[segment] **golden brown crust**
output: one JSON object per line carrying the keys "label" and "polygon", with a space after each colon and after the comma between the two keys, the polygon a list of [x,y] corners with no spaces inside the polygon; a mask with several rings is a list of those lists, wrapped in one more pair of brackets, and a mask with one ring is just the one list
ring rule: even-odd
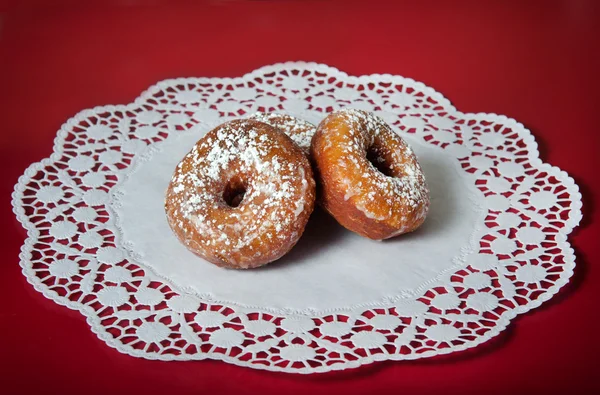
{"label": "golden brown crust", "polygon": [[[315,197],[315,184],[309,162],[292,140],[277,129],[264,123],[252,120],[236,120],[221,125],[206,134],[182,160],[176,169],[166,194],[165,209],[169,225],[183,244],[194,253],[219,266],[230,268],[253,268],[274,261],[288,252],[298,241],[313,210]],[[245,191],[243,198],[236,198],[239,192]]]}
{"label": "golden brown crust", "polygon": [[[320,203],[339,223],[348,229],[368,238],[379,240],[392,237],[415,230],[424,222],[429,206],[429,195],[422,170],[411,148],[379,118],[360,110],[346,109],[332,113],[320,123],[312,140],[311,155],[315,164],[315,174],[319,185]],[[367,158],[368,153],[372,159],[387,175],[378,170]]]}

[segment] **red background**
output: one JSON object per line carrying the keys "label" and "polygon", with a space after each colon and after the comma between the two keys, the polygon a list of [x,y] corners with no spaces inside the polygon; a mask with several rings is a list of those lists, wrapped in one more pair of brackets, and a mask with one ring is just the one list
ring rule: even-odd
{"label": "red background", "polygon": [[[600,1],[411,2],[221,1],[186,3],[129,0],[104,2],[102,7],[79,1],[44,2],[16,1],[0,5],[0,214],[2,221],[0,280],[0,364],[0,393],[13,394],[41,392],[70,394],[120,393],[175,394],[200,393],[365,393],[488,393],[600,393],[598,361],[600,321],[598,314],[600,283],[598,236],[599,157],[600,55]],[[259,371],[211,361],[181,363],[148,361],[119,354],[94,336],[81,316],[47,300],[26,283],[18,265],[18,253],[25,234],[10,211],[10,194],[16,179],[30,163],[50,155],[54,134],[65,120],[83,108],[112,103],[128,103],[157,80],[181,76],[239,76],[260,66],[290,60],[317,61],[353,74],[388,73],[412,77],[438,89],[463,112],[495,112],[516,118],[530,128],[539,142],[542,159],[569,172],[579,184],[584,198],[584,221],[571,237],[578,259],[574,277],[554,300],[516,320],[506,332],[481,347],[454,355],[418,361],[378,363],[350,371],[304,376]]]}

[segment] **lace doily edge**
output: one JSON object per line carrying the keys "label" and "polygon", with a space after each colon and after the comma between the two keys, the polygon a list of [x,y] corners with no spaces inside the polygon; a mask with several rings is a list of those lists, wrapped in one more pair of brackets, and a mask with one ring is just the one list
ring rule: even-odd
{"label": "lace doily edge", "polygon": [[[54,140],[52,154],[38,162],[32,163],[19,178],[11,195],[11,203],[14,215],[28,233],[20,250],[19,263],[26,279],[34,288],[48,299],[58,304],[80,312],[86,317],[86,322],[94,333],[110,347],[131,356],[152,360],[203,360],[208,359],[219,360],[239,366],[251,367],[256,369],[306,374],[348,369],[384,360],[410,360],[447,354],[473,348],[497,336],[506,329],[513,319],[538,307],[558,293],[569,281],[574,272],[575,262],[574,251],[567,239],[568,235],[578,226],[582,218],[582,195],[574,179],[564,170],[543,162],[539,157],[538,145],[530,131],[521,123],[512,118],[493,113],[461,113],[442,95],[432,88],[412,79],[390,74],[375,74],[360,76],[351,76],[331,66],[309,62],[287,62],[262,67],[241,77],[231,78],[188,78],[166,79],[155,84],[146,90],[132,103],[124,105],[106,105],[80,111],[61,126]],[[518,133],[526,140],[530,159],[536,166],[560,178],[573,193],[570,216],[560,233],[566,242],[564,271],[554,285],[550,287],[538,298],[508,312],[497,321],[497,325],[481,336],[467,344],[415,354],[376,354],[352,361],[314,368],[285,368],[248,363],[223,354],[200,353],[193,355],[153,355],[129,348],[114,340],[108,332],[102,330],[97,317],[92,309],[78,303],[67,300],[48,290],[29,269],[27,256],[30,252],[37,234],[35,226],[29,221],[22,207],[18,204],[25,186],[36,173],[54,162],[63,150],[62,146],[68,133],[68,128],[89,115],[105,111],[124,110],[138,107],[155,90],[169,83],[194,80],[205,81],[240,82],[261,73],[274,71],[279,67],[310,67],[320,70],[336,73],[345,78],[361,81],[372,79],[391,79],[409,82],[429,93],[447,108],[449,114],[469,118],[477,117],[494,118],[504,122],[518,129]]]}
{"label": "lace doily edge", "polygon": [[[21,247],[20,264],[24,276],[31,285],[46,298],[60,305],[81,313],[86,318],[86,322],[94,334],[109,347],[129,356],[150,360],[169,361],[188,361],[217,360],[243,367],[248,367],[261,370],[300,374],[323,373],[333,371],[338,371],[358,367],[380,361],[392,360],[396,361],[405,360],[413,360],[430,357],[445,355],[474,348],[500,335],[517,316],[524,314],[540,306],[557,294],[573,275],[575,263],[574,259],[570,259],[565,266],[567,273],[558,280],[555,286],[551,287],[537,299],[511,311],[499,319],[496,326],[492,328],[482,336],[469,343],[451,348],[429,351],[418,354],[375,354],[351,361],[313,368],[289,368],[256,364],[242,361],[224,354],[212,353],[200,353],[192,355],[151,354],[129,348],[114,340],[107,331],[102,331],[99,318],[91,308],[87,308],[78,303],[57,298],[42,284],[35,280],[35,276],[30,276],[26,264],[26,243]],[[571,247],[568,252],[570,257],[574,258],[574,252]]]}

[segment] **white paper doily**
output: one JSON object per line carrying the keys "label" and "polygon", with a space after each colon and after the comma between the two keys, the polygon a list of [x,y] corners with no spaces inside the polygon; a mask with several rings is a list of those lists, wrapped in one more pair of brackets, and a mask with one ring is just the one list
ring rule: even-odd
{"label": "white paper doily", "polygon": [[[29,233],[20,255],[24,276],[45,296],[84,314],[93,331],[111,347],[133,356],[165,360],[217,359],[253,368],[302,373],[344,369],[379,360],[421,358],[466,349],[490,339],[504,329],[512,318],[549,300],[570,278],[576,261],[566,237],[581,219],[581,197],[576,184],[564,171],[541,162],[533,136],[518,121],[494,114],[465,114],[456,110],[443,96],[419,82],[398,76],[380,75],[353,77],[328,66],[310,63],[287,63],[264,67],[240,78],[197,78],[166,80],[152,87],[130,105],[99,107],[81,112],[64,124],[57,136],[51,157],[29,167],[13,192],[14,213]],[[259,111],[286,112],[316,123],[328,112],[345,106],[374,111],[406,138],[416,151],[431,189],[431,211],[423,227],[415,233],[384,242],[373,242],[350,233],[317,209],[299,245],[279,261],[257,270],[234,271],[217,268],[192,255],[171,235],[163,211],[163,195],[175,165],[202,134],[226,120]]]}

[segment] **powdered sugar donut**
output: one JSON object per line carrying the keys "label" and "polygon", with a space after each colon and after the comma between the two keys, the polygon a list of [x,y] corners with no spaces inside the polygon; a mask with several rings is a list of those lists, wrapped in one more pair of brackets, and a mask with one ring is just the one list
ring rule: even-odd
{"label": "powdered sugar donut", "polygon": [[330,114],[320,123],[312,140],[311,154],[316,165],[315,171],[320,187],[320,204],[342,225],[348,229],[369,238],[378,240],[392,237],[415,230],[424,222],[429,206],[429,194],[423,173],[414,153],[402,138],[392,131],[384,121],[377,117],[361,110],[345,109]]}
{"label": "powdered sugar donut", "polygon": [[302,119],[285,114],[271,113],[259,113],[252,114],[249,118],[251,119],[255,119],[280,129],[290,137],[303,151],[307,157],[310,155],[310,150],[311,140],[316,131],[316,126]]}
{"label": "powdered sugar donut", "polygon": [[314,206],[315,194],[315,184],[309,162],[300,150],[289,137],[274,127],[255,120],[235,120],[221,125],[206,134],[183,159],[177,166],[166,194],[165,209],[169,225],[180,240],[192,252],[217,265],[230,268],[251,268],[263,265],[281,257],[294,246],[302,234]]}

